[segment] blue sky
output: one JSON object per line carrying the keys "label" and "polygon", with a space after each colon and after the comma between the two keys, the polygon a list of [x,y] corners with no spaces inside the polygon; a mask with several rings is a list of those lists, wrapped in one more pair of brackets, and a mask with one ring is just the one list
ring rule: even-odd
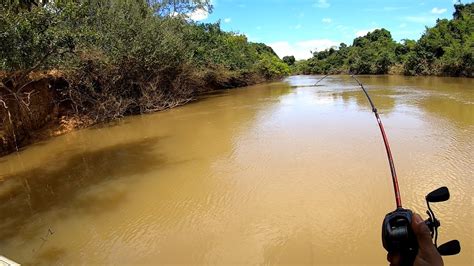
{"label": "blue sky", "polygon": [[[191,15],[194,19],[203,22],[215,22],[221,19],[221,25],[223,29],[244,34],[253,42],[263,42],[273,47],[280,57],[287,55],[294,55],[299,59],[311,57],[310,51],[322,50],[343,42],[350,44],[354,38],[377,28],[387,28],[391,33],[395,40],[399,41],[406,38],[413,39],[418,39],[424,31],[425,26],[433,26],[438,18],[451,18],[454,10],[453,6],[454,0],[322,0],[214,0],[214,10],[210,15],[200,11]],[[473,1],[463,1],[464,3]]]}

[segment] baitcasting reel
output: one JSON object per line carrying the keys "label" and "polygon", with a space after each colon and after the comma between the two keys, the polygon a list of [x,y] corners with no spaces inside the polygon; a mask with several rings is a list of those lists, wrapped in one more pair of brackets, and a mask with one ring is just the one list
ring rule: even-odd
{"label": "baitcasting reel", "polygon": [[[411,210],[401,208],[397,208],[394,212],[387,214],[383,222],[382,231],[382,239],[384,248],[390,253],[400,254],[401,258],[401,265],[412,265],[418,253],[418,243],[411,226],[413,214]],[[440,254],[443,256],[455,255],[459,253],[461,249],[459,241],[455,240],[450,241],[438,247],[437,243],[438,233],[438,229],[440,226],[440,222],[436,217],[430,206],[430,203],[443,202],[448,200],[450,196],[449,191],[447,187],[442,187],[426,195],[426,200],[428,209],[427,213],[429,217],[425,222],[431,232],[431,237],[434,238],[434,244]]]}

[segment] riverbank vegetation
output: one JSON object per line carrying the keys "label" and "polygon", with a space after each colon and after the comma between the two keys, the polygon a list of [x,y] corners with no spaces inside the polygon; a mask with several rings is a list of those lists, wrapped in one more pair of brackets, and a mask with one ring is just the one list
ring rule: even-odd
{"label": "riverbank vegetation", "polygon": [[264,44],[249,42],[245,36],[237,33],[223,31],[218,24],[201,24],[190,21],[189,16],[194,12],[212,12],[211,0],[66,0],[58,1],[8,0],[0,3],[0,110],[1,118],[0,131],[2,139],[0,152],[11,151],[30,142],[36,132],[48,124],[79,125],[85,126],[122,117],[126,115],[148,113],[180,105],[195,99],[198,94],[210,90],[244,86],[289,75],[289,68],[275,53],[272,49]]}
{"label": "riverbank vegetation", "polygon": [[385,29],[378,29],[364,36],[354,39],[353,44],[349,46],[343,43],[338,47],[314,53],[312,58],[296,62],[289,61],[294,74],[339,74],[343,73],[366,74],[382,74],[429,75],[474,77],[474,3],[469,4],[455,4],[455,11],[451,20],[444,19],[438,20],[435,26],[427,29],[418,41],[410,40],[404,40],[400,43],[394,41],[389,31]]}

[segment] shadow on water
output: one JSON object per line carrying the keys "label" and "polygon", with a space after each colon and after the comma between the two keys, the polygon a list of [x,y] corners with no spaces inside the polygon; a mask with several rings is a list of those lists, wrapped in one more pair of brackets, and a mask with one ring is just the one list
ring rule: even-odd
{"label": "shadow on water", "polygon": [[119,118],[119,119],[114,120],[104,123],[99,123],[87,128],[89,130],[98,130],[106,128],[116,127],[119,126],[128,124],[131,122],[128,120],[123,118]]}
{"label": "shadow on water", "polygon": [[87,202],[78,198],[79,194],[92,186],[128,176],[145,174],[166,163],[165,158],[153,152],[153,148],[160,139],[152,138],[113,146],[94,151],[90,151],[73,155],[68,158],[66,155],[58,155],[55,160],[44,165],[24,172],[20,172],[6,177],[4,182],[0,183],[0,241],[4,241],[8,238],[14,236],[25,226],[32,222],[35,216],[48,211],[72,206],[75,210],[90,213],[109,211],[117,207],[123,198],[125,192],[109,191],[87,198]]}
{"label": "shadow on water", "polygon": [[49,248],[43,252],[38,256],[38,260],[45,264],[50,265],[54,264],[55,261],[57,261],[63,256],[67,254],[67,252],[65,248],[53,247],[51,247]]}
{"label": "shadow on water", "polygon": [[222,90],[215,90],[207,92],[204,92],[198,95],[197,100],[207,99],[208,98],[219,97],[224,96],[228,94],[229,90],[224,90],[224,89]]}

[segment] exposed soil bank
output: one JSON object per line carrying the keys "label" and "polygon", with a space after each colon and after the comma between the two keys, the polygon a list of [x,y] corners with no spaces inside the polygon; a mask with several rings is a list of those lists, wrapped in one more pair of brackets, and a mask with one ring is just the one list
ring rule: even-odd
{"label": "exposed soil bank", "polygon": [[[95,97],[94,104],[83,99],[91,95],[80,94],[81,90],[72,86],[65,76],[57,71],[50,71],[41,73],[32,73],[14,83],[19,75],[0,73],[0,79],[4,85],[0,92],[0,136],[1,140],[0,155],[5,155],[35,142],[99,123],[106,122],[129,115],[134,115],[159,111],[179,106],[195,100],[199,94],[216,90],[247,86],[267,81],[265,78],[254,75],[248,75],[240,77],[226,77],[215,72],[204,77],[201,82],[192,82],[179,86],[179,93],[167,93],[167,95],[140,95],[138,102],[130,99],[117,99],[113,96],[102,92],[100,97]],[[130,105],[136,105],[135,109],[130,112]],[[99,87],[96,91],[102,91]]]}

